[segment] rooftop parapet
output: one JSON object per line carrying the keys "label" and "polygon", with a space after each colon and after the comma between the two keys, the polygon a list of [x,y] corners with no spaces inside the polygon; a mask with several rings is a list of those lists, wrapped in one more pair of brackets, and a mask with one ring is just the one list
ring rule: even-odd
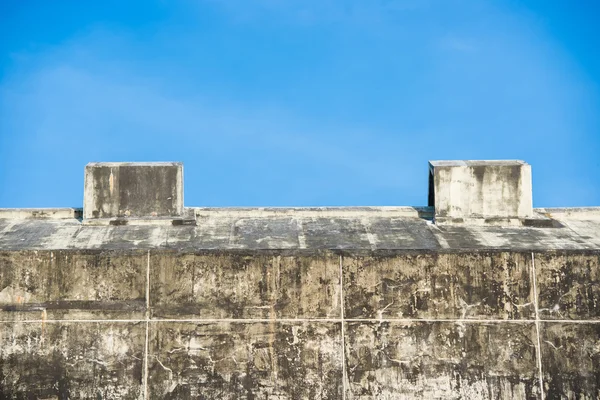
{"label": "rooftop parapet", "polygon": [[[524,161],[516,160],[450,160],[450,161],[429,161],[429,198],[427,207],[380,207],[244,208],[185,208],[183,200],[183,164],[178,162],[121,162],[89,163],[85,168],[84,209],[0,209],[0,218],[25,219],[81,219],[85,225],[195,225],[200,214],[206,213],[223,216],[243,214],[247,216],[280,216],[284,214],[325,216],[372,215],[372,211],[382,212],[392,218],[413,216],[429,220],[433,219],[436,224],[506,225],[536,227],[558,227],[559,225],[548,212],[532,209],[531,166]],[[575,213],[581,218],[588,218],[587,214],[576,208]]]}
{"label": "rooftop parapet", "polygon": [[534,217],[532,202],[531,166],[525,162],[518,160],[465,160],[463,161],[430,161],[429,186],[429,205],[435,208],[434,216],[435,222],[439,224],[449,223],[474,223],[519,224],[524,220]]}
{"label": "rooftop parapet", "polygon": [[155,220],[181,220],[184,216],[183,193],[183,165],[179,162],[154,162],[144,163],[122,162],[112,162],[110,163],[89,163],[85,168],[83,217],[85,223],[92,224],[106,222],[117,225],[125,224],[130,221]]}

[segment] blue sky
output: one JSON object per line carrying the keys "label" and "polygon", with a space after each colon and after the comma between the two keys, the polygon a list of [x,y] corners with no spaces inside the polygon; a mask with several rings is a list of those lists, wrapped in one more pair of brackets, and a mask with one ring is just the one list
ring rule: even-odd
{"label": "blue sky", "polygon": [[375,0],[363,1],[303,0],[111,1],[32,1],[0,0],[0,207],[43,207],[82,206],[84,165],[91,161],[184,161],[186,206],[426,205],[428,159],[522,159],[532,164],[534,207],[600,205],[600,53],[598,49],[600,6],[591,1],[572,2],[546,1]]}

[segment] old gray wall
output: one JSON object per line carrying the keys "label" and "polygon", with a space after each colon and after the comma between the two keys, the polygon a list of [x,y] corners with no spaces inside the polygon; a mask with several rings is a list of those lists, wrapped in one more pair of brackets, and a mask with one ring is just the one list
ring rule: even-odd
{"label": "old gray wall", "polygon": [[466,251],[288,251],[56,250],[0,251],[0,399],[55,399],[78,398],[109,399],[422,399],[595,399],[600,397],[600,251],[542,251],[538,252]]}

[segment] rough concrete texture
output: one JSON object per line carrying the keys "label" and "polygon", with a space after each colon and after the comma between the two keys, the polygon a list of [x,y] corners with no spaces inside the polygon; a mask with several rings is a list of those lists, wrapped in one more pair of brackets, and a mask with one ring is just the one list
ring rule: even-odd
{"label": "rough concrete texture", "polygon": [[540,291],[539,304],[539,312],[545,319],[600,320],[600,258],[595,254],[567,254],[542,254],[537,257],[537,284]]}
{"label": "rough concrete texture", "polygon": [[145,273],[147,266],[147,252],[81,251],[59,251],[24,251],[12,252],[0,251],[0,310],[5,319],[10,317],[26,319],[105,319],[140,318],[144,315],[146,304],[146,284]]}
{"label": "rough concrete texture", "polygon": [[211,250],[258,250],[281,249],[311,253],[317,250],[381,251],[390,250],[483,250],[492,249],[512,251],[551,250],[592,250],[600,248],[600,208],[552,210],[536,209],[536,215],[546,217],[549,223],[538,226],[513,226],[435,225],[426,217],[432,215],[432,209],[397,207],[375,207],[371,208],[275,209],[252,212],[244,209],[188,209],[196,218],[196,226],[154,225],[94,226],[82,224],[78,219],[51,220],[43,218],[0,218],[0,249],[10,250],[31,249],[74,249],[126,250],[137,249]]}
{"label": "rough concrete texture", "polygon": [[347,355],[348,387],[347,398],[362,399],[528,399],[541,398],[537,364],[535,324],[430,322],[412,321],[403,322],[387,321],[372,322],[349,322],[346,347]]}
{"label": "rough concrete texture", "polygon": [[311,257],[271,255],[202,254],[198,255],[173,252],[164,252],[150,257],[150,300],[153,315],[166,318],[201,318],[205,319],[244,318],[274,319],[279,318],[336,318],[340,316],[339,257],[327,255]]}
{"label": "rough concrete texture", "polygon": [[181,216],[183,209],[183,165],[179,163],[91,163],[86,166],[84,188],[84,219],[127,217],[128,218],[153,217],[168,217]]}
{"label": "rough concrete texture", "polygon": [[145,334],[145,323],[137,322],[88,322],[84,324],[70,321],[52,322],[0,322],[0,399],[140,399],[143,392],[142,381]]}
{"label": "rough concrete texture", "polygon": [[13,399],[198,399],[595,399],[600,397],[600,273],[600,209],[538,210],[554,223],[541,227],[437,226],[422,217],[426,209],[363,208],[359,209],[195,210],[197,226],[88,226],[75,219],[59,220],[13,214],[11,218],[0,218],[0,398]]}
{"label": "rough concrete texture", "polygon": [[437,253],[414,254],[379,257],[354,257],[347,260],[344,266],[344,291],[348,297],[345,303],[345,316],[352,318],[382,318],[469,319],[531,319],[534,314],[531,273],[531,253],[480,253],[441,254]]}
{"label": "rough concrete texture", "polygon": [[343,397],[342,373],[341,322],[330,323],[317,321],[283,322],[273,320],[261,322],[154,322],[149,343],[149,397],[159,399],[241,399],[338,399]]}
{"label": "rough concrete texture", "polygon": [[567,399],[590,400],[600,398],[600,324],[583,323],[581,324],[554,322],[543,322],[541,326],[541,357],[544,362],[543,366],[544,384],[548,399]]}
{"label": "rough concrete texture", "polygon": [[435,218],[438,223],[469,219],[502,218],[511,219],[528,218],[533,216],[531,176],[531,166],[524,162],[516,160],[490,161],[473,161],[430,161],[430,170],[429,205],[435,207]]}

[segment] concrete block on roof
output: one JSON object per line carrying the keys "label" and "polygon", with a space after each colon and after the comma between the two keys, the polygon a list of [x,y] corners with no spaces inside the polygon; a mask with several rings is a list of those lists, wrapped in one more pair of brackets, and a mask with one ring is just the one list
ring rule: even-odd
{"label": "concrete block on roof", "polygon": [[463,161],[430,161],[429,196],[429,205],[435,207],[434,216],[437,223],[501,219],[508,220],[519,220],[533,217],[531,174],[531,166],[525,162],[518,160],[465,160]]}
{"label": "concrete block on roof", "polygon": [[107,163],[90,163],[85,167],[84,200],[84,219],[139,218],[181,217],[184,211],[183,202],[183,164],[178,162],[156,162],[144,163],[122,162],[111,162]]}

